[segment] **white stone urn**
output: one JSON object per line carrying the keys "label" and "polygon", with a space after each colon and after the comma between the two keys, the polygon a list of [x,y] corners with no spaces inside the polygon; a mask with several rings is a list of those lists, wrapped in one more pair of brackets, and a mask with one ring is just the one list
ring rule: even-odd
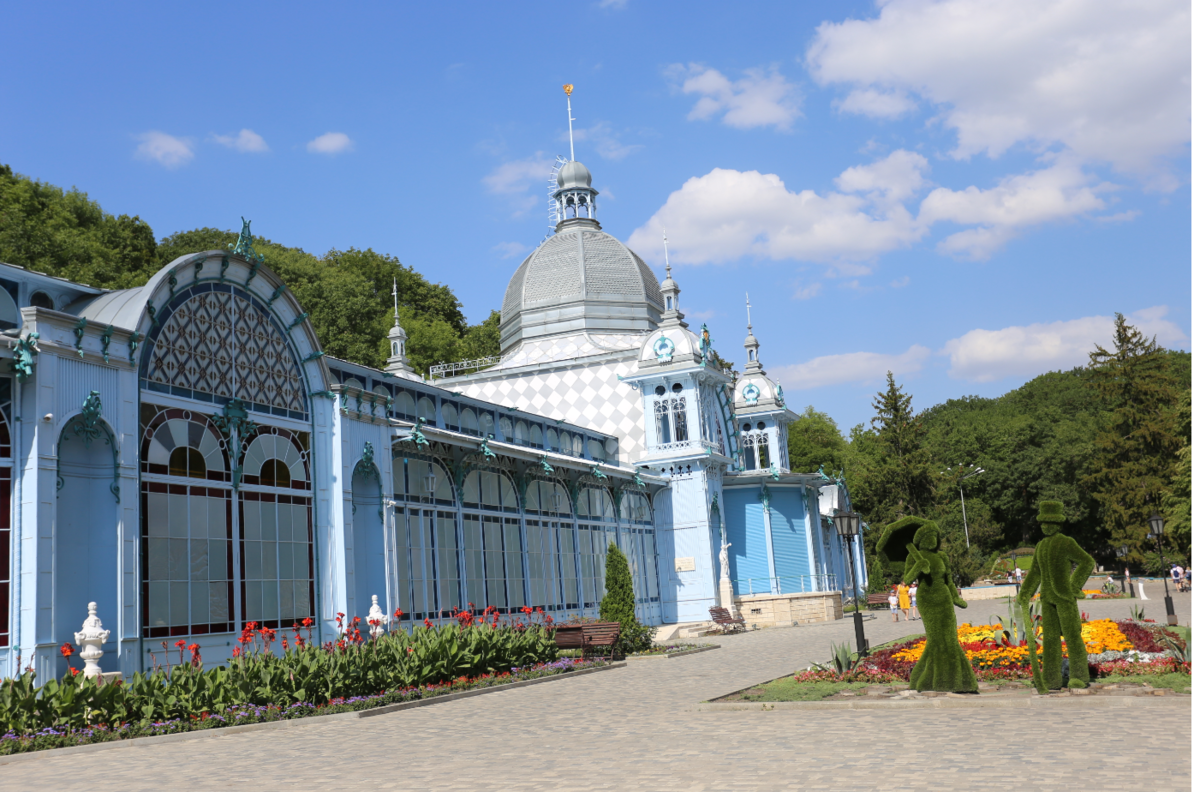
{"label": "white stone urn", "polygon": [[85,661],[84,676],[90,678],[98,677],[102,673],[99,664],[99,660],[104,654],[101,647],[109,639],[110,631],[102,629],[102,623],[97,614],[97,602],[88,602],[89,617],[83,622],[82,630],[75,633],[75,641],[81,648],[80,657]]}
{"label": "white stone urn", "polygon": [[384,626],[387,622],[387,616],[383,612],[378,603],[378,595],[372,595],[372,604],[367,617],[367,621],[370,627],[370,633],[373,638],[379,638],[385,631]]}

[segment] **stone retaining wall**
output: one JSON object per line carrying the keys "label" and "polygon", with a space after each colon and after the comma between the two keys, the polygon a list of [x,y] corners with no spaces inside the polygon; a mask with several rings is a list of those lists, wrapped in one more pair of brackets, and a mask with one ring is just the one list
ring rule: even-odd
{"label": "stone retaining wall", "polygon": [[810,592],[776,595],[766,594],[736,597],[735,604],[739,613],[745,620],[748,629],[761,629],[771,627],[788,627],[800,624],[830,621],[843,618],[841,592]]}

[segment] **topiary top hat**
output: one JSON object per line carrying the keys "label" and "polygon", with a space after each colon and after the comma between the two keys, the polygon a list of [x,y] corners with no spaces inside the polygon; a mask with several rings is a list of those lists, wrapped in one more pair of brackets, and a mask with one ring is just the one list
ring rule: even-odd
{"label": "topiary top hat", "polygon": [[1054,501],[1042,501],[1039,505],[1039,512],[1037,518],[1038,523],[1054,523],[1059,524],[1065,522],[1064,510],[1064,506],[1062,502]]}

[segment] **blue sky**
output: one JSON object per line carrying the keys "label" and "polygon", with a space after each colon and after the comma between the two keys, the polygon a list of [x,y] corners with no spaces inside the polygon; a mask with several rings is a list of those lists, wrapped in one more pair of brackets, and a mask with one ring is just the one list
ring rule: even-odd
{"label": "blue sky", "polygon": [[742,362],[747,291],[767,371],[783,381],[792,407],[817,406],[847,430],[871,417],[870,401],[890,367],[920,408],[966,394],[997,396],[1042,372],[1085,363],[1092,344],[1110,338],[1112,313],[1123,312],[1169,347],[1191,349],[1190,9],[1178,2],[1086,0],[692,3],[611,1],[574,4],[225,4],[14,4],[5,11],[5,63],[0,83],[0,161],[31,177],[86,191],[109,212],[141,215],[160,236],[205,225],[237,230],[240,215],[252,219],[254,233],[319,254],[331,248],[373,247],[454,288],[472,322],[498,307],[510,274],[546,233],[546,178],[555,155],[568,153],[563,83],[575,84],[576,155],[595,175],[601,224],[662,272],[661,235],[666,228],[683,308],[696,329],[705,321],[725,358]]}

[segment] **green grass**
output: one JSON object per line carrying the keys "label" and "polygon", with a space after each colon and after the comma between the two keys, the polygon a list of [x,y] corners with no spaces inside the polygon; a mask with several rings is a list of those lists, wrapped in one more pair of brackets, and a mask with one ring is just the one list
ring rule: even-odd
{"label": "green grass", "polygon": [[822,682],[797,683],[791,676],[769,682],[751,690],[758,691],[762,694],[746,692],[741,697],[746,700],[770,702],[797,701],[818,701],[837,694],[845,690],[859,690],[867,687],[866,683]]}
{"label": "green grass", "polygon": [[1113,676],[1106,677],[1093,681],[1093,685],[1099,686],[1109,684],[1131,683],[1136,684],[1149,684],[1153,687],[1169,689],[1179,693],[1190,692],[1192,681],[1191,675],[1180,673],[1157,675]]}

